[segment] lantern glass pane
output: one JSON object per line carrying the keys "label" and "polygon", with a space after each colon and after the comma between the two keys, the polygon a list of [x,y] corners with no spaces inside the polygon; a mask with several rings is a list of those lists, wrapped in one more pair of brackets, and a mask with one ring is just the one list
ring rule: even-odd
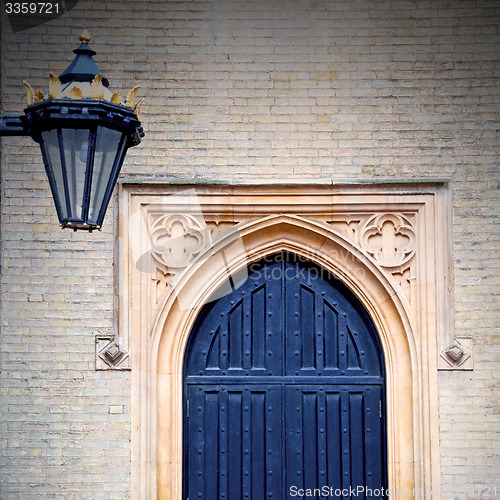
{"label": "lantern glass pane", "polygon": [[62,133],[64,153],[68,182],[70,209],[70,219],[82,220],[83,216],[82,212],[88,154],[89,144],[89,135],[90,133],[88,129],[63,129]]}
{"label": "lantern glass pane", "polygon": [[[123,153],[125,141],[121,141],[122,137],[122,133],[118,131],[99,126],[97,127],[93,174],[91,188],[89,214],[89,222],[97,224],[100,213],[104,203],[106,205],[109,200],[105,199],[108,185],[116,176],[113,167],[120,168],[123,160]],[[117,156],[119,161],[115,162]]]}
{"label": "lantern glass pane", "polygon": [[57,130],[49,130],[42,132],[42,147],[46,162],[47,162],[46,169],[55,203],[60,221],[67,220],[68,214],[65,193],[65,184],[64,179],[65,175],[62,164]]}

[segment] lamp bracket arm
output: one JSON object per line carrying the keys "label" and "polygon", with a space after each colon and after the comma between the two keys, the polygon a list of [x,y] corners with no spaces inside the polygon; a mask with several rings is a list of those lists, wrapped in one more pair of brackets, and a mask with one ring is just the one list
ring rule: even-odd
{"label": "lamp bracket arm", "polygon": [[0,115],[0,136],[28,136],[29,134],[23,125],[21,121],[21,116]]}

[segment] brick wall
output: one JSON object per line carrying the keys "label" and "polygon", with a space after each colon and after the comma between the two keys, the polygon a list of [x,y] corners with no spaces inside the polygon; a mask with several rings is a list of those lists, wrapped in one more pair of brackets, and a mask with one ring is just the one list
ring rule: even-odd
{"label": "brick wall", "polygon": [[[255,179],[350,179],[448,177],[453,180],[454,268],[457,335],[474,337],[474,372],[439,372],[443,491],[478,492],[480,486],[499,489],[496,426],[499,418],[494,382],[498,369],[499,215],[498,115],[500,98],[498,88],[500,1],[490,0],[338,0],[124,1],[93,2],[81,0],[68,15],[22,32],[12,33],[4,16],[1,42],[2,114],[19,114],[25,105],[23,78],[46,92],[49,71],[59,74],[70,63],[82,28],[91,30],[97,63],[110,80],[112,89],[124,92],[141,82],[142,117],[147,136],[143,144],[129,152],[123,174],[130,177],[197,179],[201,182]],[[113,203],[102,233],[82,234],[59,230],[38,148],[29,138],[4,138],[1,159],[2,285],[0,498],[128,498],[130,487],[130,373],[94,371],[94,335],[113,330]]]}

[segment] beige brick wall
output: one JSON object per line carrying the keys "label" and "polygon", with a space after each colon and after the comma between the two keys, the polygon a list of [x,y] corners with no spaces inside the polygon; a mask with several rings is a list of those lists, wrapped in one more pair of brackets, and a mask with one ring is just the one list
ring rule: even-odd
{"label": "beige brick wall", "polygon": [[[81,0],[68,15],[23,32],[12,33],[4,16],[1,41],[2,114],[20,114],[25,104],[22,78],[46,91],[49,71],[59,74],[69,63],[83,27],[91,30],[97,63],[110,80],[112,88],[123,92],[141,82],[142,118],[147,135],[143,144],[129,152],[123,175],[167,179],[196,179],[200,182],[279,179],[352,179],[445,177],[452,178],[456,334],[474,337],[475,370],[471,372],[439,372],[443,491],[473,492],[476,499],[480,487],[500,489],[497,451],[498,411],[494,376],[498,374],[499,213],[500,173],[498,151],[500,2],[495,0],[279,0],[121,1],[93,2]],[[59,230],[37,146],[29,138],[3,138],[1,163],[2,283],[0,498],[123,499],[129,496],[130,452],[130,373],[94,371],[94,334],[113,331],[113,205],[108,213],[103,232],[90,235]]]}

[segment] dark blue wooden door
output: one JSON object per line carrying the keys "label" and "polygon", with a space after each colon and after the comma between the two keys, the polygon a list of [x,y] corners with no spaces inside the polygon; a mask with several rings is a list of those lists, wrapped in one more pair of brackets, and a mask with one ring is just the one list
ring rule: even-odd
{"label": "dark blue wooden door", "polygon": [[385,419],[383,414],[384,382],[383,364],[376,332],[364,310],[348,290],[323,270],[294,256],[281,254],[250,266],[248,279],[241,287],[204,307],[192,332],[186,353],[184,380],[185,402],[184,433],[184,498],[210,500],[254,500],[299,498],[317,490],[314,498],[386,498],[382,492],[386,484]]}

